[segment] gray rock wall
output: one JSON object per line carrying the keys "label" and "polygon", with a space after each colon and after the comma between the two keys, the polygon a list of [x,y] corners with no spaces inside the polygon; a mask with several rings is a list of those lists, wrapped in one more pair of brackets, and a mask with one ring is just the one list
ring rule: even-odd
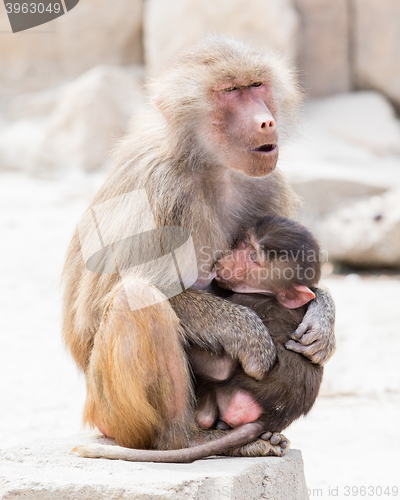
{"label": "gray rock wall", "polygon": [[75,8],[53,21],[19,33],[12,33],[4,4],[0,5],[0,93],[5,95],[39,90],[53,86],[77,76],[98,64],[117,64],[138,63],[142,61],[141,37],[142,29],[142,0],[115,0],[111,3],[107,0],[81,0]]}
{"label": "gray rock wall", "polygon": [[354,4],[353,14],[354,44],[354,61],[355,85],[359,88],[370,88],[378,90],[385,94],[398,105],[400,105],[400,2],[395,0],[353,0]]}
{"label": "gray rock wall", "polygon": [[273,49],[279,51],[294,60],[296,53],[296,44],[292,42],[297,38],[298,16],[291,0],[253,0],[249,2],[245,0],[175,0],[168,2],[164,0],[147,0],[145,5],[144,18],[144,39],[145,61],[150,73],[155,74],[170,57],[185,44],[194,42],[200,37],[212,32],[217,32],[252,43],[266,50]]}
{"label": "gray rock wall", "polygon": [[300,26],[297,41],[297,51],[298,57],[297,62],[300,72],[300,81],[308,93],[314,96],[322,96],[351,90],[352,86],[350,58],[350,44],[348,0],[318,0],[295,0],[294,3],[299,12]]}

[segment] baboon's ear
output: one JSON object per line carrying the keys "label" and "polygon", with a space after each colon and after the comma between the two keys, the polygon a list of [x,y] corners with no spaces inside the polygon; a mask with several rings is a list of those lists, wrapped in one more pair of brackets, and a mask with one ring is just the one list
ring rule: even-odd
{"label": "baboon's ear", "polygon": [[311,300],[315,298],[315,294],[307,287],[302,285],[291,285],[290,287],[277,293],[276,297],[279,302],[286,307],[290,309],[295,309],[300,307],[306,304]]}
{"label": "baboon's ear", "polygon": [[156,95],[151,98],[154,103],[155,103],[158,108],[161,108],[162,106],[162,100],[160,95]]}
{"label": "baboon's ear", "polygon": [[160,111],[166,120],[168,121],[169,118],[167,113],[166,110],[166,106],[165,106],[162,98],[161,95],[157,95],[152,97],[152,100]]}

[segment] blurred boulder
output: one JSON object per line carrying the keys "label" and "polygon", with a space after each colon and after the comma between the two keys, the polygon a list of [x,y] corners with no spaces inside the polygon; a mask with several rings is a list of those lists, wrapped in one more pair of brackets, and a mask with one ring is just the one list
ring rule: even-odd
{"label": "blurred boulder", "polygon": [[145,4],[144,25],[144,43],[145,63],[150,73],[154,75],[165,62],[178,50],[183,46],[194,42],[199,38],[211,32],[218,32],[253,44],[261,48],[278,50],[294,59],[296,48],[293,42],[296,37],[298,18],[290,0],[254,0],[250,2],[245,0],[221,0],[217,2],[213,0],[176,0],[169,2],[162,0],[147,0]]}
{"label": "blurred boulder", "polygon": [[140,84],[142,67],[131,67],[97,66],[70,83],[63,86],[56,91],[51,90],[47,96],[43,92],[22,97],[22,102],[29,102],[29,109],[34,110],[33,118],[17,120],[0,132],[0,167],[33,171],[40,170],[66,168],[82,169],[88,171],[100,168],[107,160],[106,155],[116,140],[122,136],[133,113],[139,110],[143,102]]}
{"label": "blurred boulder", "polygon": [[355,77],[357,86],[361,88],[371,88],[381,91],[394,101],[400,106],[400,4],[399,0],[355,0],[353,4],[354,16],[353,20]]}
{"label": "blurred boulder", "polygon": [[3,8],[0,19],[0,31],[7,32],[1,36],[0,67],[0,85],[3,95],[14,95],[19,92],[29,92],[53,87],[68,79],[74,78],[96,65],[103,64],[123,64],[140,63],[142,59],[141,35],[142,31],[142,0],[115,0],[111,3],[106,0],[83,0],[75,8],[58,18],[45,24],[17,34],[12,34],[6,13]]}
{"label": "blurred boulder", "polygon": [[383,194],[387,189],[385,187],[353,181],[348,179],[336,179],[327,177],[301,182],[291,182],[292,186],[297,194],[303,199],[305,203],[301,209],[301,218],[309,224],[314,225],[313,222],[318,221],[322,218],[341,208],[361,199]]}
{"label": "blurred boulder", "polygon": [[400,122],[396,117],[395,112],[389,101],[380,93],[372,91],[356,92],[337,95],[329,98],[311,101],[307,107],[307,120],[314,127],[315,131],[326,132],[337,138],[365,149],[376,155],[400,154]]}
{"label": "blurred boulder", "polygon": [[357,266],[381,266],[400,267],[400,185],[382,195],[360,201],[333,213],[321,221],[317,230],[317,235],[323,248],[327,250],[329,255],[329,260]]}
{"label": "blurred boulder", "polygon": [[20,94],[9,99],[3,115],[7,119],[12,120],[36,118],[42,116],[48,115],[53,109],[56,104],[60,94],[60,87],[54,87],[56,88],[36,92]]}
{"label": "blurred boulder", "polygon": [[348,92],[352,88],[349,48],[349,12],[347,0],[337,0],[333,2],[329,0],[294,0],[294,4],[299,12],[300,24],[298,38],[298,57],[299,75],[301,82],[307,93],[313,96],[322,96],[340,92]]}
{"label": "blurred boulder", "polygon": [[389,102],[382,94],[372,91],[358,91],[320,99],[313,99],[306,103],[301,123],[301,134],[295,138],[290,147],[286,146],[281,150],[280,163],[291,177],[301,181],[322,178],[348,179],[352,181],[391,187],[390,177],[400,179],[400,122],[396,117],[394,109]]}
{"label": "blurred boulder", "polygon": [[290,147],[281,151],[280,166],[284,170],[296,192],[303,198],[304,202],[300,215],[302,220],[314,230],[321,219],[335,211],[363,199],[382,194],[396,183],[400,183],[400,155],[400,124],[391,105],[386,98],[375,91],[342,94],[331,97],[309,101],[304,110],[302,133]]}

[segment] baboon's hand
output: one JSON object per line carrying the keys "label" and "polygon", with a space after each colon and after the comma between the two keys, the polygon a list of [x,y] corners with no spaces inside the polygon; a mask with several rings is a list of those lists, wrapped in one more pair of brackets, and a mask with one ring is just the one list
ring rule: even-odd
{"label": "baboon's hand", "polygon": [[311,302],[302,322],[292,336],[293,340],[288,341],[286,344],[287,349],[303,354],[313,362],[322,365],[326,363],[333,354],[335,347],[334,325],[335,319],[335,307],[332,299],[328,293],[320,289],[314,290],[316,298]]}
{"label": "baboon's hand", "polygon": [[232,304],[235,308],[235,313],[230,315],[236,327],[240,329],[242,324],[242,329],[236,334],[232,340],[224,343],[224,349],[234,358],[239,360],[245,372],[250,376],[258,380],[262,379],[275,362],[276,356],[276,349],[266,328],[258,316],[252,311],[244,307]]}
{"label": "baboon's hand", "polygon": [[185,340],[206,349],[216,352],[223,350],[235,360],[240,362],[245,372],[250,376],[258,380],[262,379],[275,362],[276,356],[276,349],[266,327],[254,311],[246,307],[232,303],[204,292],[196,291],[187,291],[168,300],[181,321],[182,333]]}

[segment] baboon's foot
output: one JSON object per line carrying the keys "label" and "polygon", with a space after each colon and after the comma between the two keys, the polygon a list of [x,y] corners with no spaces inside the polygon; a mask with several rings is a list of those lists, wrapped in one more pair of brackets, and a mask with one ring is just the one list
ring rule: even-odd
{"label": "baboon's foot", "polygon": [[290,442],[283,434],[267,432],[262,434],[259,439],[241,447],[233,449],[226,453],[226,455],[234,456],[251,457],[274,456],[281,457],[285,455],[290,448]]}

